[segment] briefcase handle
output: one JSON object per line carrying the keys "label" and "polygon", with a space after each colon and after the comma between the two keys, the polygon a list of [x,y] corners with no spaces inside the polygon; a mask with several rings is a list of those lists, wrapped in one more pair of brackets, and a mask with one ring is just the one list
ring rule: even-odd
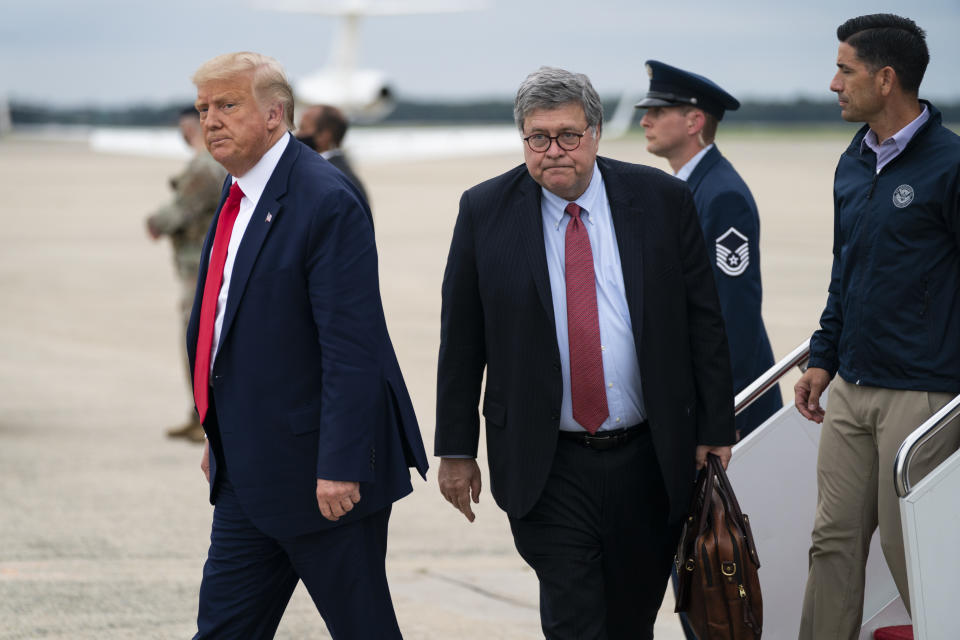
{"label": "briefcase handle", "polygon": [[734,515],[737,521],[743,520],[743,514],[731,484],[719,457],[713,454],[707,454],[707,464],[710,469],[710,474],[715,477],[720,486],[721,490],[719,494],[724,498],[727,503],[728,510]]}
{"label": "briefcase handle", "polygon": [[732,520],[740,527],[745,536],[748,549],[752,560],[758,569],[761,566],[756,548],[755,540],[753,535],[748,516],[743,514],[732,486],[719,458],[713,454],[708,454],[707,461],[710,471],[710,475],[714,477],[719,485],[717,493],[725,503]]}

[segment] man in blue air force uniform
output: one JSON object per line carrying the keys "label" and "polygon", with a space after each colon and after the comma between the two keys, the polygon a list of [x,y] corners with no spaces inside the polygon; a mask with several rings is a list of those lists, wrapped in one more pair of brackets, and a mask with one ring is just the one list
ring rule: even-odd
{"label": "man in blue air force uniform", "polygon": [[[648,60],[646,66],[651,79],[648,94],[636,106],[647,110],[641,121],[648,142],[647,151],[668,160],[676,176],[686,181],[691,189],[712,264],[729,342],[735,392],[739,392],[774,364],[773,354],[761,314],[762,292],[759,253],[759,216],[752,194],[732,165],[720,153],[713,141],[725,110],[739,109],[739,101],[707,78],[654,60]],[[774,387],[735,418],[738,437],[743,438],[783,405],[779,387]]]}

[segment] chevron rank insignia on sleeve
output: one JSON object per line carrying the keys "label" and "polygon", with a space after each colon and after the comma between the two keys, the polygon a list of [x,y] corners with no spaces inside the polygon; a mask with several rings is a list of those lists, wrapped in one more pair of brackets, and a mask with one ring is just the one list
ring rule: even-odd
{"label": "chevron rank insignia on sleeve", "polygon": [[731,226],[727,231],[716,239],[716,245],[717,267],[727,275],[736,277],[743,274],[749,265],[749,246],[747,237]]}

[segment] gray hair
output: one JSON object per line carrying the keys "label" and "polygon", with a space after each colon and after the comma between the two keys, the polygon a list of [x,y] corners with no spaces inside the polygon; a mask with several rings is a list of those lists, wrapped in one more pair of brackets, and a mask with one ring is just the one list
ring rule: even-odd
{"label": "gray hair", "polygon": [[560,68],[543,66],[527,76],[521,84],[516,95],[514,107],[514,117],[517,128],[523,133],[525,117],[533,111],[539,109],[556,109],[571,103],[577,103],[582,107],[589,127],[594,128],[599,138],[603,117],[603,110],[600,98],[586,75],[570,72]]}
{"label": "gray hair", "polygon": [[195,73],[192,78],[193,83],[197,86],[213,81],[231,80],[237,77],[248,73],[252,74],[252,90],[257,101],[262,107],[278,103],[282,105],[285,124],[288,130],[294,130],[294,102],[292,89],[279,62],[271,57],[250,51],[223,54],[205,62]]}

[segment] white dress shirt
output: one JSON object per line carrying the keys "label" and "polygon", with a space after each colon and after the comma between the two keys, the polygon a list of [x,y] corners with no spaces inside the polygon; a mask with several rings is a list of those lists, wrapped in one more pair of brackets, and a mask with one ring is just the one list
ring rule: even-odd
{"label": "white dress shirt", "polygon": [[224,269],[222,282],[217,303],[210,363],[211,371],[210,380],[213,380],[212,372],[218,348],[229,291],[232,271],[238,250],[247,227],[265,188],[291,137],[288,132],[264,154],[254,167],[242,176],[233,178],[234,183],[238,183],[244,195],[240,203],[239,212],[231,233]]}

